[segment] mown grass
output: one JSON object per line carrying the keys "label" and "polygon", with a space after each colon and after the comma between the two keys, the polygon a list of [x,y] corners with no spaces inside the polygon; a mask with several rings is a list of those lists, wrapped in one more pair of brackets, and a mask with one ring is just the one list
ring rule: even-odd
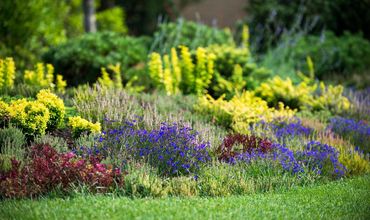
{"label": "mown grass", "polygon": [[153,199],[132,199],[124,197],[102,196],[78,196],[73,198],[57,199],[46,198],[37,200],[9,200],[1,201],[0,210],[0,219],[370,219],[370,175],[333,182],[328,184],[309,187],[302,187],[280,193],[273,193],[257,194],[250,196],[239,196],[212,198],[175,198]]}

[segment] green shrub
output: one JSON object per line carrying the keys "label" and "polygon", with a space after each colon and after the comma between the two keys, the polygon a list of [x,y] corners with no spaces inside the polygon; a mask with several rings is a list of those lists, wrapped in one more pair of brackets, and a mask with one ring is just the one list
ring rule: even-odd
{"label": "green shrub", "polygon": [[68,145],[66,139],[48,134],[44,134],[46,135],[37,136],[34,140],[32,146],[35,145],[41,144],[44,145],[49,145],[51,146],[60,153],[67,153],[71,150],[68,147]]}
{"label": "green shrub", "polygon": [[14,158],[18,160],[19,161],[23,161],[26,151],[25,153],[26,138],[22,131],[14,127],[10,127],[6,128],[0,129],[0,171],[9,170],[11,167],[11,160]]}
{"label": "green shrub", "polygon": [[20,129],[13,127],[10,127],[6,128],[0,129],[0,150],[1,154],[5,154],[15,156],[17,156],[17,152],[23,152],[22,150],[23,148],[26,144],[26,138],[25,136]]}
{"label": "green shrub", "polygon": [[126,73],[125,76],[129,78],[133,75],[137,74],[145,69],[138,64],[145,62],[147,55],[146,38],[123,37],[117,33],[109,32],[102,32],[100,33],[90,33],[70,40],[64,43],[50,49],[43,57],[45,62],[53,64],[55,68],[55,70],[63,75],[69,84],[74,85],[85,82],[95,82],[100,72],[101,68],[113,64],[119,63]]}
{"label": "green shrub", "polygon": [[35,97],[41,88],[37,86],[33,86],[25,83],[16,83],[14,86],[14,88],[10,90],[8,90],[3,94],[6,96],[19,98],[28,97]]}
{"label": "green shrub", "polygon": [[359,35],[352,35],[346,32],[342,37],[337,37],[331,32],[326,32],[321,36],[312,36],[310,35],[299,39],[297,43],[293,47],[291,54],[293,60],[295,60],[296,68],[305,72],[307,71],[306,59],[307,55],[311,57],[315,65],[315,74],[319,79],[325,78],[325,75],[331,73],[338,73],[344,75],[354,74],[352,72],[361,72],[367,69],[370,64],[370,59],[367,58],[370,56],[370,42],[364,39]]}
{"label": "green shrub", "polygon": [[96,139],[97,135],[92,133],[90,134],[83,134],[79,137],[76,139],[74,141],[75,146],[82,147],[80,146],[86,147],[90,147],[95,145],[96,143]]}
{"label": "green shrub", "polygon": [[[214,97],[219,97],[225,93],[228,99],[237,93],[247,88],[252,89],[258,86],[263,81],[271,75],[271,70],[259,67],[254,61],[246,42],[243,47],[239,47],[224,45],[213,45],[206,48],[208,52],[215,54],[215,58],[214,62],[215,68],[215,77],[213,77],[209,92]],[[245,35],[249,34],[247,31]]]}
{"label": "green shrub", "polygon": [[124,194],[128,196],[135,197],[160,197],[167,196],[169,190],[167,185],[167,181],[165,181],[157,174],[155,169],[146,164],[141,164],[133,162],[128,164],[126,169],[128,174],[125,178]]}
{"label": "green shrub", "polygon": [[304,185],[312,182],[318,179],[318,176],[308,173],[299,177],[295,175],[284,173],[277,163],[274,163],[270,161],[262,160],[257,160],[249,164],[243,163],[238,163],[234,165],[223,163],[214,163],[212,166],[204,167],[199,175],[197,183],[199,189],[201,189],[199,193],[202,196],[223,196],[238,195],[253,194],[261,192],[269,192],[273,191],[286,190],[298,185]]}
{"label": "green shrub", "polygon": [[189,47],[192,51],[199,47],[205,47],[210,45],[217,44],[234,45],[233,37],[229,30],[221,30],[215,27],[211,27],[198,23],[180,19],[175,22],[164,23],[158,26],[158,30],[154,34],[154,39],[151,47],[151,51],[155,51],[161,54],[168,53],[170,52],[171,48],[183,45]]}
{"label": "green shrub", "polygon": [[124,88],[126,90],[133,93],[143,91],[146,87],[142,85],[134,85],[138,80],[139,79],[137,75],[136,75],[132,77],[127,81],[125,85],[123,84],[121,74],[122,73],[120,64],[115,64],[117,65],[109,65],[107,68],[103,67],[101,69],[101,75],[97,80],[97,84],[98,84],[103,87],[110,89],[116,89],[120,90]]}

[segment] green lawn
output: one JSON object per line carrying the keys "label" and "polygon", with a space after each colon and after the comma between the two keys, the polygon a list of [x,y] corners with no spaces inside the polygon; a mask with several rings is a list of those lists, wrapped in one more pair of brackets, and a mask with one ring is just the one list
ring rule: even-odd
{"label": "green lawn", "polygon": [[294,189],[287,192],[259,194],[248,196],[217,198],[181,198],[147,199],[116,198],[108,196],[82,196],[66,199],[17,200],[8,200],[0,202],[0,219],[107,219],[186,219],[267,219],[345,219],[370,219],[370,175],[336,182],[325,185]]}

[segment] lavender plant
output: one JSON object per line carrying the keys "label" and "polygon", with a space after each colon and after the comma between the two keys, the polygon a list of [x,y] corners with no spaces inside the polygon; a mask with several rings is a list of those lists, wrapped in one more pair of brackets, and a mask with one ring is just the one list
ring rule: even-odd
{"label": "lavender plant", "polygon": [[334,148],[328,145],[315,141],[310,141],[305,146],[304,150],[294,151],[280,144],[274,144],[271,146],[272,150],[271,152],[266,152],[256,149],[236,155],[228,162],[233,164],[240,162],[250,163],[254,161],[264,160],[279,164],[284,171],[294,174],[300,174],[308,172],[313,172],[319,175],[336,178],[344,176],[346,169],[338,160],[339,152]]}
{"label": "lavender plant", "polygon": [[308,137],[314,133],[314,130],[308,127],[304,126],[299,118],[295,118],[287,120],[276,120],[267,123],[263,121],[256,124],[251,127],[251,133],[260,135],[265,136],[274,141],[287,146],[303,145],[304,141],[303,137]]}
{"label": "lavender plant", "polygon": [[332,118],[329,125],[328,124],[328,129],[337,134],[349,140],[360,149],[366,153],[370,153],[370,125],[364,121],[356,121],[356,120],[339,117],[335,117],[333,118]]}
{"label": "lavender plant", "polygon": [[306,144],[305,150],[296,152],[296,157],[304,166],[313,171],[315,171],[319,174],[331,176],[335,177],[339,177],[344,176],[346,169],[338,160],[339,154],[338,150],[326,144],[323,144],[317,141],[312,141]]}
{"label": "lavender plant", "polygon": [[278,140],[282,140],[288,138],[292,138],[305,136],[306,137],[312,134],[313,130],[302,125],[301,121],[299,119],[295,121],[297,122],[292,121],[292,122],[281,121],[273,123],[270,123],[270,126]]}
{"label": "lavender plant", "polygon": [[199,140],[197,132],[190,127],[175,123],[171,124],[164,123],[157,129],[150,130],[142,129],[140,125],[140,121],[126,121],[118,128],[110,129],[103,131],[101,136],[97,137],[95,146],[88,148],[84,147],[79,149],[80,154],[90,155],[96,153],[100,154],[107,158],[115,160],[120,160],[126,163],[132,160],[137,160],[149,163],[151,166],[156,167],[161,175],[170,176],[174,176],[192,174],[196,173],[200,169],[201,165],[211,160],[209,153],[209,144]]}

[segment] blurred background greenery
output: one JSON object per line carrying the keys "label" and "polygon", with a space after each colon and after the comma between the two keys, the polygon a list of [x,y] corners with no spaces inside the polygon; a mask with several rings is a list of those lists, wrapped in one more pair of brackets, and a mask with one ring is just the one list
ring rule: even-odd
{"label": "blurred background greenery", "polygon": [[[296,75],[297,71],[307,72],[306,57],[310,55],[315,65],[316,78],[339,82],[364,88],[369,85],[369,74],[370,34],[368,26],[370,22],[370,1],[366,0],[302,0],[298,1],[278,0],[232,0],[228,1],[192,0],[33,0],[26,1],[18,0],[2,0],[0,6],[0,57],[14,57],[18,70],[30,69],[38,61],[53,63],[57,73],[62,73],[71,86],[95,78],[101,67],[114,63],[121,63],[126,74],[123,79],[136,75],[140,76],[143,64],[147,59],[147,53],[155,51],[162,54],[181,44],[193,49],[200,46],[207,46],[215,44],[242,45],[242,26],[247,24],[250,32],[249,45],[254,61],[278,75],[298,80]],[[194,24],[187,21],[193,20]]]}

